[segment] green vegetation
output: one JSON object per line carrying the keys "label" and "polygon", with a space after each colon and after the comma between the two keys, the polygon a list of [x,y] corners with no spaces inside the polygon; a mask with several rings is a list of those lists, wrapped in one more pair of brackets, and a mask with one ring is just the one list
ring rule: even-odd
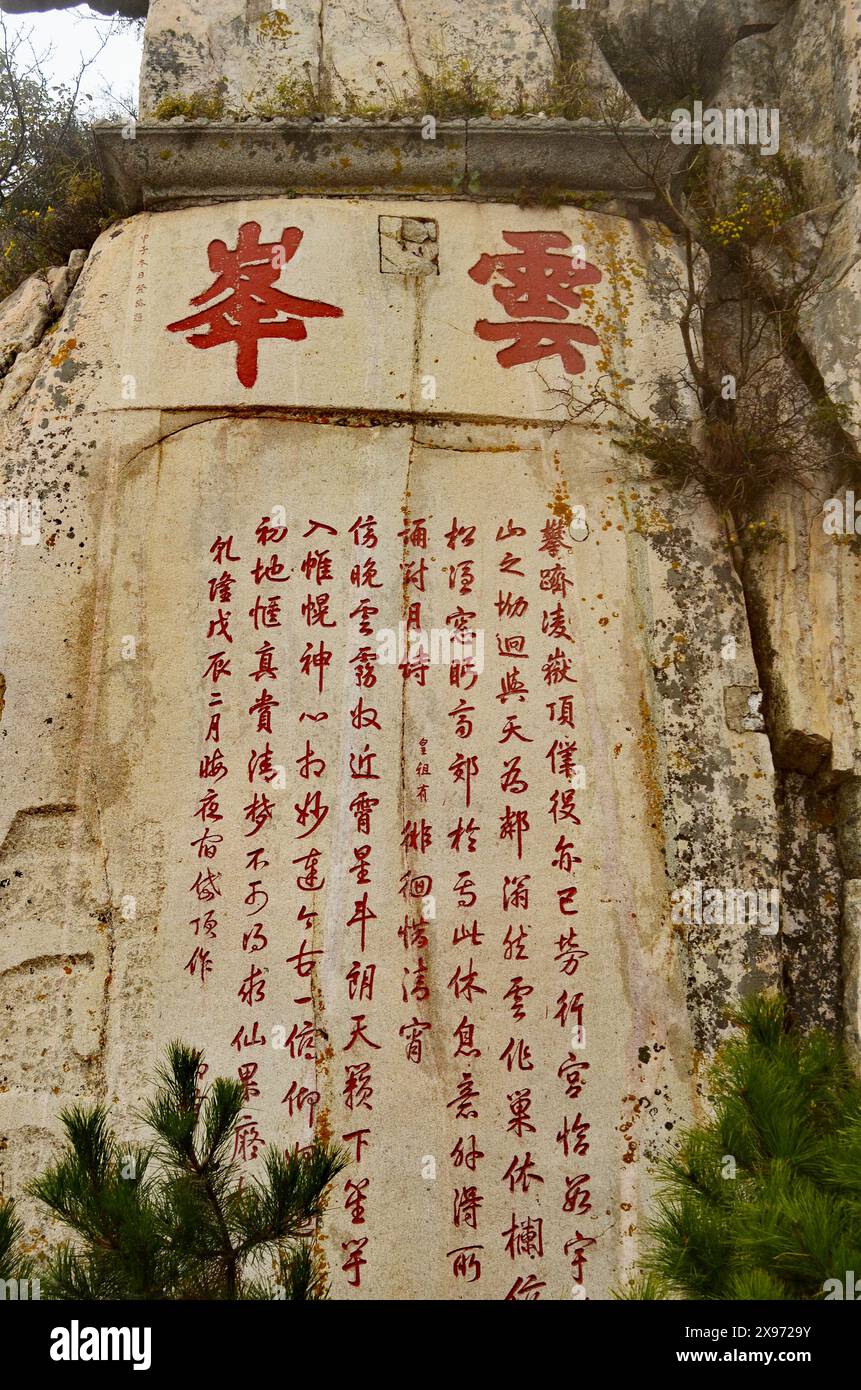
{"label": "green vegetation", "polygon": [[594,41],[586,12],[572,9],[568,5],[560,4],[557,9],[555,36],[558,54],[555,58],[553,78],[541,104],[541,109],[551,116],[574,120],[585,117],[600,119],[599,103],[590,89],[584,52]]}
{"label": "green vegetation", "polygon": [[0,297],[9,293],[37,269],[66,263],[72,250],[89,247],[115,214],[105,199],[89,133],[90,117],[84,113],[79,91],[83,68],[76,84],[53,87],[22,39],[10,40],[4,24],[0,23]]}
{"label": "green vegetation", "polygon": [[218,88],[207,91],[199,91],[187,97],[176,95],[166,96],[159,102],[152,114],[154,119],[165,121],[180,116],[190,119],[204,118],[210,120],[218,120],[226,114],[226,107],[223,94]]}
{"label": "green vegetation", "polygon": [[803,347],[800,323],[824,285],[823,254],[834,213],[831,209],[802,257],[799,246],[808,207],[799,163],[779,155],[766,159],[754,151],[744,151],[745,168],[710,160],[705,150],[696,151],[681,187],[670,187],[646,160],[638,164],[620,121],[605,116],[624,153],[651,187],[659,216],[680,241],[684,259],[671,291],[687,364],[674,382],[664,382],[659,407],[640,415],[627,405],[625,384],[611,371],[584,397],[572,386],[568,409],[573,419],[596,421],[607,409],[615,416],[616,442],[626,453],[651,461],[654,474],[677,490],[707,495],[724,518],[733,544],[746,553],[780,538],[771,529],[763,532],[756,509],[771,494],[810,487],[809,473],[818,469],[845,481],[858,475],[852,410],[830,400]]}
{"label": "green vegetation", "polygon": [[440,119],[463,119],[503,113],[504,104],[496,84],[482,74],[478,63],[463,56],[454,59],[437,58],[430,73],[421,73],[412,99],[418,115],[428,112]]}
{"label": "green vegetation", "polygon": [[33,1274],[33,1261],[23,1254],[22,1242],[23,1234],[23,1226],[16,1213],[14,1201],[0,1199],[0,1281],[22,1280],[31,1278]]}
{"label": "green vegetation", "polygon": [[743,419],[730,402],[723,402],[693,428],[689,419],[662,421],[654,418],[629,416],[624,429],[613,441],[627,453],[650,460],[655,477],[666,480],[678,492],[690,488],[710,498],[719,513],[728,515],[735,538],[743,544],[761,533],[748,517],[759,501],[779,490],[797,483],[801,469],[814,452],[833,463],[851,468],[854,458],[840,427],[848,423],[849,410],[823,398],[812,404],[801,393],[794,401],[750,394],[747,399],[748,413]]}
{"label": "green vegetation", "polygon": [[413,83],[398,90],[383,69],[377,77],[378,96],[374,97],[361,96],[340,78],[336,90],[315,80],[306,66],[301,74],[293,73],[276,82],[270,96],[254,101],[255,113],[268,118],[277,116],[322,118],[327,116],[360,117],[368,120],[413,118],[417,120],[429,113],[439,120],[460,119],[503,114],[504,104],[496,83],[482,75],[479,65],[465,56],[450,59],[439,56],[428,72],[421,72]]}
{"label": "green vegetation", "polygon": [[275,1145],[265,1148],[264,1175],[241,1181],[235,1145],[246,1100],[240,1082],[221,1078],[202,1088],[202,1053],[174,1042],[168,1050],[167,1065],[158,1072],[159,1087],[141,1116],[154,1137],[148,1146],[123,1146],[116,1140],[103,1107],[68,1109],[61,1114],[67,1141],[61,1158],[27,1189],[77,1234],[77,1242],[62,1244],[41,1274],[44,1297],[60,1299],[219,1299],[319,1299],[326,1296],[325,1280],[312,1250],[313,1225],[323,1212],[328,1187],[347,1162],[341,1149],[319,1143],[283,1154]]}
{"label": "green vegetation", "polygon": [[735,1015],[742,1034],[725,1045],[711,1069],[708,1085],[715,1119],[684,1134],[678,1151],[661,1165],[657,1214],[647,1228],[638,1277],[619,1296],[638,1299],[757,1300],[823,1299],[829,1291],[828,1280],[844,1280],[848,1271],[861,1271],[861,1085],[840,1044],[820,1031],[803,1038],[791,1026],[784,1000],[762,995],[745,1002]]}
{"label": "green vegetation", "polygon": [[711,251],[728,253],[735,265],[741,265],[766,247],[790,247],[791,222],[807,210],[807,202],[799,163],[780,154],[766,158],[753,149],[746,152],[748,171],[735,178],[730,189],[722,190],[713,185],[702,162],[696,161],[691,170],[687,190],[690,209],[698,217],[703,245]]}

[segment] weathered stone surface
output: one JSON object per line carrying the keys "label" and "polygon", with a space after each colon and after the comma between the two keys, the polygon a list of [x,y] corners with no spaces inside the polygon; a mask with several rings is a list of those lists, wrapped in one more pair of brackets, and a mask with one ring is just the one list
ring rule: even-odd
{"label": "weathered stone surface", "polygon": [[324,122],[280,119],[239,123],[202,122],[186,125],[181,117],[177,122],[138,126],[132,141],[125,126],[98,126],[95,131],[97,150],[111,192],[125,211],[247,197],[329,193],[365,196],[439,196],[461,200],[489,197],[528,204],[572,201],[575,195],[618,196],[649,208],[655,193],[643,166],[651,166],[662,178],[671,179],[687,157],[685,149],[670,142],[668,126],[648,131],[638,122],[624,129],[629,158],[612,131],[596,123],[545,119],[449,121],[439,123],[434,140],[426,140],[416,121],[378,122],[333,118]]}
{"label": "weathered stone surface", "polygon": [[35,347],[29,350],[19,352],[4,376],[0,385],[0,409],[4,410],[13,407],[29,389],[38,374],[47,366],[51,351],[51,340],[44,340]]}
{"label": "weathered stone surface", "polygon": [[326,5],[323,17],[323,53],[334,82],[341,81],[361,96],[379,97],[388,83],[400,90],[422,71],[442,84],[468,69],[482,82],[491,84],[504,102],[515,103],[522,94],[539,94],[551,81],[556,53],[554,33],[555,0],[515,3],[502,8],[492,0],[476,0],[468,6],[453,7],[445,0],[357,0],[337,0]]}
{"label": "weathered stone surface", "polygon": [[491,0],[483,0],[455,10],[445,3],[420,3],[416,0],[358,0],[351,4],[303,0],[291,5],[246,4],[244,0],[153,0],[149,10],[141,84],[141,110],[151,114],[165,97],[189,98],[200,92],[219,90],[230,110],[252,109],[274,97],[277,84],[322,83],[329,92],[364,102],[414,90],[418,72],[434,75],[443,84],[466,67],[497,91],[502,100],[513,103],[522,92],[537,93],[548,84],[554,64],[553,0],[507,5],[503,11]]}
{"label": "weathered stone surface", "polygon": [[859,555],[851,536],[826,534],[823,508],[826,480],[818,484],[818,496],[800,488],[768,503],[769,524],[774,528],[774,541],[749,557],[747,564],[749,587],[769,688],[769,717],[776,760],[783,766],[811,775],[817,773],[834,782],[859,773],[858,751],[861,746],[859,695],[857,605],[846,598],[856,592],[859,581]]}
{"label": "weathered stone surface", "polygon": [[439,269],[438,224],[432,219],[405,218],[385,215],[379,218],[380,252],[380,268],[383,273],[411,275],[437,274]]}
{"label": "weathered stone surface", "polygon": [[836,1035],[842,1031],[845,986],[842,967],[844,919],[842,909],[843,878],[848,871],[838,852],[833,801],[826,787],[797,772],[781,775],[778,794],[778,807],[781,824],[781,889],[782,983],[793,1018],[801,1028],[821,1027]]}
{"label": "weathered stone surface", "polygon": [[763,717],[761,712],[762,694],[758,687],[740,686],[733,685],[725,688],[724,696],[726,716],[728,727],[736,732],[763,732],[765,728]]}
{"label": "weathered stone surface", "polygon": [[861,782],[856,777],[841,784],[837,799],[838,816],[837,821],[841,864],[848,879],[861,879]]}
{"label": "weathered stone surface", "polygon": [[[266,1145],[334,1136],[353,1150],[320,1237],[335,1297],[492,1298],[607,1295],[629,1269],[652,1186],[648,1168],[678,1124],[699,1113],[698,1064],[726,1035],[738,995],[782,986],[801,1024],[840,1025],[858,1050],[859,739],[855,545],[820,525],[827,471],[805,458],[804,493],[765,500],[773,540],[746,558],[709,504],[653,482],[645,464],[616,448],[612,420],[577,411],[585,396],[610,382],[631,417],[689,411],[678,327],[684,259],[667,229],[635,216],[648,179],[628,180],[611,133],[544,120],[445,124],[426,142],[415,125],[206,123],[101,132],[101,156],[129,209],[152,208],[102,235],[54,332],[68,273],[52,270],[3,308],[15,348],[0,398],[0,446],[7,497],[40,502],[41,544],[4,537],[0,677],[4,773],[0,820],[0,1000],[9,1024],[0,1039],[0,1179],[16,1192],[42,1163],[64,1101],[102,1099],[125,1134],[165,1042],[181,1034],[205,1049],[211,1071],[240,1076],[249,1100],[235,1148],[252,1169]],[[552,5],[310,5],[157,0],[150,9],[143,106],[219,92],[226,106],[245,110],[282,79],[374,97],[380,62],[394,83],[486,48],[484,70],[512,96],[550,72]],[[845,94],[855,79],[846,40],[803,2],[771,33],[780,5],[726,0],[739,37],[730,68],[734,101],[780,90],[800,41],[833,60],[829,91]],[[382,654],[407,623],[439,638],[460,626],[484,639],[481,670]],[[615,216],[519,195],[564,188],[575,176],[578,191],[616,193]],[[818,325],[809,351],[836,395],[853,374],[840,336],[831,369]],[[849,191],[843,158],[823,177],[822,192]],[[207,865],[223,878],[223,894],[198,893]],[[701,912],[704,889],[725,895],[724,915]],[[265,623],[257,599],[283,604],[283,622]],[[207,757],[214,718],[225,780]],[[472,1135],[481,1154],[473,1171],[460,1161]],[[257,708],[267,687],[276,699],[269,725]],[[521,1160],[542,1180],[511,1176]],[[580,1284],[576,1251],[590,1243]]]}
{"label": "weathered stone surface", "polygon": [[[99,1063],[76,1083],[111,1103],[125,1128],[164,1042],[191,1029],[216,1072],[260,1063],[249,1113],[271,1143],[307,1139],[309,1116],[282,1103],[294,1083],[320,1093],[317,1130],[341,1136],[369,1121],[371,1144],[339,1185],[323,1234],[335,1296],[500,1297],[533,1268],[505,1254],[505,1232],[522,1207],[545,1220],[544,1296],[569,1297],[574,1230],[594,1240],[585,1281],[590,1296],[605,1296],[634,1253],[631,1234],[649,1190],[647,1163],[671,1129],[697,1108],[690,1047],[714,1047],[736,993],[776,980],[781,946],[754,924],[674,923],[669,894],[694,880],[744,888],[774,884],[777,838],[771,763],[765,735],[726,726],[725,689],[756,684],[743,600],[718,524],[707,508],[677,510],[591,429],[563,423],[554,361],[505,369],[473,323],[503,317],[501,301],[467,273],[481,256],[506,252],[502,231],[562,229],[604,273],[577,317],[596,325],[605,362],[646,394],[663,371],[673,375],[671,243],[615,217],[492,205],[295,200],[146,214],[103,235],[55,335],[55,357],[4,422],[7,489],[41,495],[45,544],[13,550],[4,592],[4,825],[63,804],[97,830],[111,968],[101,1016],[91,993],[83,1015],[101,1019]],[[475,855],[453,855],[447,834],[466,810],[448,767],[461,748],[448,714],[460,695],[437,666],[423,688],[383,665],[372,693],[384,733],[373,738],[383,774],[373,842],[379,877],[366,951],[348,922],[353,909],[350,688],[348,635],[333,644],[331,719],[299,724],[298,713],[316,708],[296,666],[304,645],[301,617],[277,649],[293,690],[277,728],[287,787],[275,792],[279,833],[266,874],[279,906],[266,920],[268,993],[252,1016],[236,995],[247,967],[240,910],[211,944],[218,971],[201,985],[188,894],[194,851],[184,850],[196,798],[212,536],[233,532],[240,556],[253,554],[255,525],[277,505],[286,508],[290,604],[300,604],[308,517],[337,527],[330,611],[341,625],[350,611],[350,524],[371,511],[379,522],[377,626],[396,630],[404,612],[400,569],[404,516],[429,519],[427,621],[442,626],[453,604],[474,607],[487,631],[487,665],[475,689],[477,786],[470,812],[483,831]],[[298,225],[304,240],[284,273],[291,292],[342,306],[343,319],[309,319],[306,342],[263,341],[254,386],[238,383],[234,345],[200,353],[166,328],[211,281],[206,247],[256,217],[267,239]],[[540,677],[545,654],[536,544],[545,521],[558,520],[573,587],[563,597],[574,657],[577,756],[587,772],[569,837],[579,858],[575,925],[585,956],[571,976],[559,975],[555,869],[560,831],[546,811],[557,781],[545,755],[554,731]],[[532,811],[523,861],[500,835],[503,706],[496,697],[508,664],[496,647],[499,532],[513,520],[524,528],[521,554],[532,606],[518,623],[530,696],[522,707]],[[307,849],[294,815],[306,787],[296,771],[308,731],[326,761],[325,885],[316,892],[313,947],[324,951],[310,999],[288,963],[300,943],[295,861]],[[476,1288],[454,1279],[449,1250],[472,1241],[452,1224],[455,1140],[474,1131],[485,1154],[482,1280]],[[29,1161],[33,1113],[57,1123],[47,1078],[26,1075],[11,1044],[7,1172]],[[439,231],[439,276],[380,273],[379,217]],[[526,1087],[534,1099],[528,1149],[544,1181],[541,1194],[514,1198],[503,1177],[513,1155],[507,1096]],[[404,950],[399,876],[408,870],[432,875],[436,900],[426,948]],[[365,1014],[375,1078],[374,1112],[349,1110],[344,1085],[352,1017]],[[526,871],[534,882],[525,963],[505,959],[504,934],[522,915],[500,912],[501,878]],[[583,995],[588,1086],[566,1103],[557,1071],[575,1046],[563,992]],[[344,1264],[355,1236],[345,1183],[369,1178],[367,1263],[358,1292]],[[459,597],[444,536],[453,516],[478,528],[474,589]],[[530,984],[522,1027],[533,1052],[532,1071],[506,1070],[505,1047],[520,1034],[508,994],[517,976]],[[237,1054],[230,1040],[255,1015],[265,1037],[297,1025],[311,1043]],[[471,959],[456,933],[477,915],[483,940],[472,948],[483,994],[461,999],[448,984]],[[565,1153],[554,1138],[569,1106],[591,1127],[588,1160]],[[449,1103],[469,1067],[483,1096],[474,1125],[456,1121]],[[64,601],[44,608],[42,664],[27,665],[33,603],[61,583]],[[433,1024],[422,1065],[407,1060],[401,1029],[415,1017]],[[351,1001],[347,981],[355,959],[377,963],[375,996]],[[402,826],[425,815],[436,833],[424,856],[404,852]],[[453,869],[472,869],[480,901],[465,917],[452,895]],[[590,1210],[564,1215],[565,1179],[589,1172]],[[229,762],[248,761],[241,697],[223,749]],[[243,881],[242,840],[231,839],[221,863],[231,882]],[[236,671],[251,670],[258,638],[237,630]],[[52,1009],[64,966],[52,956],[39,994]],[[454,1037],[467,1017],[482,1055],[459,1059]],[[417,793],[422,738],[429,738],[429,799]],[[223,801],[233,824],[245,797],[236,781]],[[403,994],[418,969],[428,974],[430,996]],[[565,538],[574,506],[585,508],[586,527]],[[727,631],[738,639],[731,664],[720,654]],[[237,614],[254,604],[246,573]],[[0,869],[15,871],[12,837]],[[106,976],[96,954],[89,980]]]}
{"label": "weathered stone surface", "polygon": [[73,252],[67,267],[55,267],[35,273],[26,279],[15,292],[0,303],[0,379],[8,372],[19,353],[27,353],[40,343],[47,327],[57,318],[64,308],[84,263],[84,252]]}
{"label": "weathered stone surface", "polygon": [[[111,908],[100,848],[89,823],[71,804],[34,803],[19,811],[8,825],[9,804],[4,797],[0,827],[0,910],[3,926],[0,936],[0,1191],[21,1193],[24,1184],[43,1164],[63,1106],[95,1100],[103,1094],[104,1049],[111,970]],[[45,1232],[45,1215],[28,1202],[24,1210],[32,1219],[31,1240]],[[47,725],[34,731],[37,741]]]}
{"label": "weathered stone surface", "polygon": [[[630,543],[648,655],[647,696],[654,720],[648,748],[655,784],[663,789],[654,809],[664,845],[670,888],[677,893],[693,883],[773,887],[779,883],[778,838],[770,749],[764,733],[753,730],[731,731],[725,718],[727,692],[740,685],[753,686],[756,674],[739,582],[708,507],[692,511],[689,505],[652,489],[627,493],[633,535]],[[765,987],[775,978],[780,941],[753,928],[740,935],[738,926],[693,922],[675,925],[685,947],[689,1005],[697,1046],[708,1051],[727,1025],[727,1005],[734,994]]]}
{"label": "weathered stone surface", "polygon": [[26,279],[17,290],[0,304],[0,363],[5,372],[12,363],[19,351],[28,351],[40,341],[46,327],[56,313],[48,279],[44,274],[35,274]]}
{"label": "weathered stone surface", "polygon": [[148,15],[140,79],[140,109],[143,116],[153,113],[164,99],[187,99],[203,94],[218,94],[223,100],[228,89],[236,97],[245,79],[244,60],[246,54],[245,31],[245,0],[161,0],[151,6]]}
{"label": "weathered stone surface", "polygon": [[[689,0],[688,8],[691,15],[696,16],[706,10],[713,16],[741,29],[776,23],[796,0]],[[606,16],[616,22],[646,17],[659,28],[666,28],[668,41],[673,37],[673,19],[678,7],[677,0],[602,0],[601,9]]]}
{"label": "weathered stone surface", "polygon": [[844,904],[844,929],[843,962],[845,989],[845,1038],[857,1062],[861,1065],[861,880],[853,879],[843,883]]}

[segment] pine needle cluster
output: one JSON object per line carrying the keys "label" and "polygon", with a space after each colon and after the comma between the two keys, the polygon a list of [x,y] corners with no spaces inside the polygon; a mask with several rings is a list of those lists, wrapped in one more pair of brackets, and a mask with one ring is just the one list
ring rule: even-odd
{"label": "pine needle cluster", "polygon": [[802,1037],[791,1028],[784,999],[767,995],[748,999],[735,1014],[741,1034],[722,1049],[709,1077],[709,1091],[715,1114],[711,1123],[686,1131],[677,1152],[662,1164],[656,1215],[647,1229],[639,1276],[620,1296],[634,1299],[788,1300],[825,1298],[829,1280],[844,1280],[848,1271],[861,1271],[861,1086],[841,1044],[821,1031]]}
{"label": "pine needle cluster", "polygon": [[0,1283],[23,1281],[30,1278],[34,1272],[32,1260],[23,1253],[23,1225],[16,1213],[14,1200],[0,1200]]}
{"label": "pine needle cluster", "polygon": [[[67,1109],[61,1116],[67,1140],[60,1159],[27,1189],[72,1229],[78,1239],[60,1246],[42,1277],[43,1297],[88,1300],[318,1299],[326,1295],[325,1283],[312,1250],[313,1229],[324,1208],[327,1189],[348,1160],[340,1148],[315,1141],[308,1149],[285,1151],[269,1146],[261,1176],[242,1177],[234,1152],[236,1127],[245,1105],[241,1083],[223,1077],[202,1088],[202,1053],[177,1042],[170,1046],[155,1095],[140,1116],[153,1136],[149,1146],[119,1145],[103,1107]],[[0,1260],[2,1256],[3,1213],[0,1209]]]}

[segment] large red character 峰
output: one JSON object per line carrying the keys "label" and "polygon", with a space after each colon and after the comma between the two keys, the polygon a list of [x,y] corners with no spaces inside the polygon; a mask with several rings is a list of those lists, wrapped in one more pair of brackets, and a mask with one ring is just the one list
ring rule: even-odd
{"label": "large red character \u5cf0", "polygon": [[585,370],[584,357],[574,346],[574,341],[597,347],[599,340],[594,330],[584,325],[567,322],[570,309],[578,309],[583,301],[576,291],[576,286],[597,284],[602,278],[602,272],[589,263],[571,256],[571,238],[560,232],[503,232],[503,239],[516,250],[510,253],[483,254],[469,272],[471,279],[486,286],[496,273],[507,283],[493,285],[493,295],[514,322],[496,324],[482,319],[475,324],[475,333],[485,341],[514,341],[497,353],[497,360],[506,368],[558,355],[567,373],[578,374]]}
{"label": "large red character \u5cf0", "polygon": [[277,288],[276,283],[285,265],[292,259],[303,237],[303,232],[296,227],[286,228],[276,243],[260,243],[261,226],[251,220],[240,227],[236,250],[229,250],[224,240],[214,239],[208,247],[209,266],[217,277],[209,289],[189,302],[194,306],[209,305],[197,313],[168,325],[168,331],[194,334],[187,341],[194,347],[204,349],[230,343],[237,345],[237,376],[244,387],[252,388],[257,380],[259,342],[265,338],[279,338],[300,341],[307,337],[307,329],[302,319],[310,317],[341,318],[343,309],[324,302],[298,298]]}

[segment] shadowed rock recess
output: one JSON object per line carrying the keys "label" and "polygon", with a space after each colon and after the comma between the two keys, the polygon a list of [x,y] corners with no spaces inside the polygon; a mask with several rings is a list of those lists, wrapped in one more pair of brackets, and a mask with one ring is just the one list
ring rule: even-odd
{"label": "shadowed rock recess", "polygon": [[[34,274],[0,307],[0,437],[4,563],[0,592],[0,1191],[18,1193],[49,1157],[64,1104],[103,1100],[126,1135],[167,1041],[179,1037],[205,1049],[211,1075],[239,1076],[248,1096],[235,1153],[252,1173],[270,1147],[331,1135],[350,1150],[319,1232],[333,1298],[605,1298],[628,1273],[653,1189],[653,1167],[679,1127],[704,1113],[701,1064],[728,1034],[733,1003],[757,989],[784,990],[797,1023],[843,1034],[861,1059],[861,638],[854,500],[861,403],[858,161],[861,0],[722,0],[706,5],[610,0],[591,19],[546,0],[303,0],[276,6],[257,0],[103,1],[98,11],[146,19],[138,120],[96,127],[97,158],[118,214],[89,250]],[[756,138],[779,112],[779,152],[758,155],[748,143],[679,144],[679,106],[752,109],[739,126]],[[37,1245],[54,1237],[24,1199]],[[3,0],[6,13],[58,7]]]}

